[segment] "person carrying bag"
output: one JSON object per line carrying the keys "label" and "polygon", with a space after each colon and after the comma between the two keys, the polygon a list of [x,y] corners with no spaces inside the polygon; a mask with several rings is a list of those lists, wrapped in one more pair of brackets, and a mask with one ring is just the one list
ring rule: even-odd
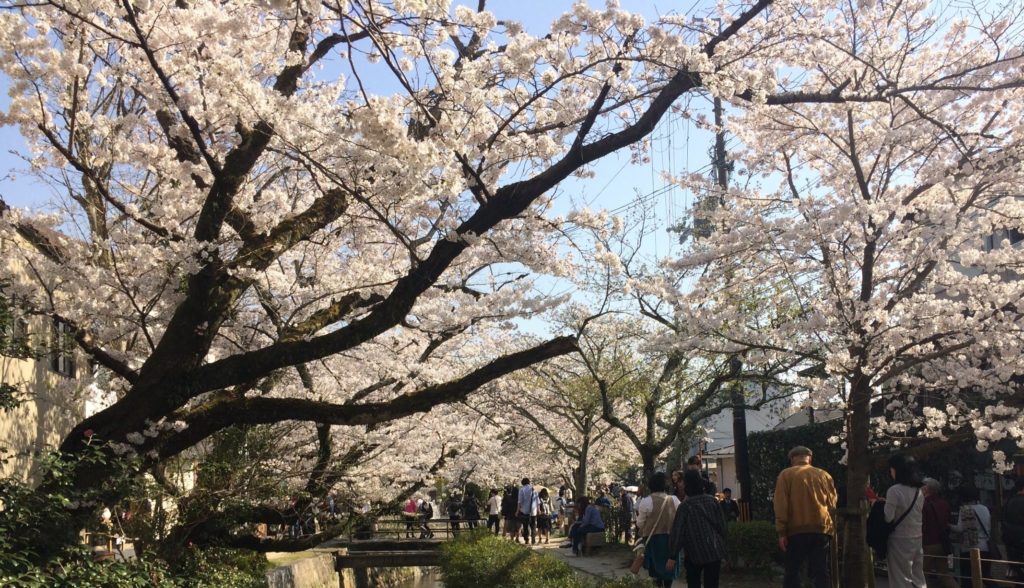
{"label": "person carrying bag", "polygon": [[[667,569],[666,565],[670,557],[669,534],[679,502],[675,496],[667,494],[668,486],[668,475],[664,472],[657,472],[651,476],[648,486],[652,494],[644,499],[638,507],[638,524],[640,536],[644,537],[642,551],[634,555],[642,553],[641,566],[647,569],[656,586],[663,587],[671,586],[673,581],[678,575],[677,571]],[[631,570],[637,565],[635,559]]]}
{"label": "person carrying bag", "polygon": [[[646,547],[653,533],[650,533],[636,544],[633,548],[634,558],[629,569],[634,575],[638,575],[644,564],[645,558]],[[670,502],[670,499],[666,499],[659,510],[658,516],[655,521],[653,528],[657,527],[667,506]]]}

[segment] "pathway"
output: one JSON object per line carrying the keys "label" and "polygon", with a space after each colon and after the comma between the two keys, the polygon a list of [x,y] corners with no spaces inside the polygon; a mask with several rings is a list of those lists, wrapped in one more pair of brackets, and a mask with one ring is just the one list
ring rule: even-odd
{"label": "pathway", "polygon": [[[578,571],[597,578],[613,580],[630,574],[628,567],[632,560],[632,553],[625,545],[611,544],[597,549],[589,556],[575,556],[570,549],[557,547],[564,541],[560,537],[557,542],[553,536],[551,543],[533,546],[534,550],[552,556],[565,562]],[[781,586],[781,576],[768,581],[762,574],[723,571],[721,588],[777,588]],[[888,583],[884,575],[875,578],[875,588],[888,588]],[[676,585],[685,585],[685,581],[681,579]],[[646,576],[647,571],[641,571],[641,575]]]}

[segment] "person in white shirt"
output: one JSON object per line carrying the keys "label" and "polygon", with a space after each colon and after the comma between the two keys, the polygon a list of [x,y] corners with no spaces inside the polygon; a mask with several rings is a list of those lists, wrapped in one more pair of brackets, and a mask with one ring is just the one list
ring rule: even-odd
{"label": "person in white shirt", "polygon": [[889,584],[890,588],[926,588],[924,569],[923,536],[922,529],[924,498],[921,492],[923,477],[913,457],[898,454],[889,459],[890,472],[895,482],[887,491],[884,509],[885,520],[890,523],[897,523],[888,538],[887,560]]}
{"label": "person in white shirt", "polygon": [[517,516],[521,524],[524,541],[528,544],[532,543],[535,544],[537,540],[537,520],[538,498],[528,478],[523,478],[521,487],[518,494],[517,509]]}
{"label": "person in white shirt", "polygon": [[493,532],[495,535],[499,535],[500,519],[500,514],[501,498],[498,493],[498,489],[491,489],[487,504],[488,512],[488,518],[487,527],[490,531],[493,524]]}

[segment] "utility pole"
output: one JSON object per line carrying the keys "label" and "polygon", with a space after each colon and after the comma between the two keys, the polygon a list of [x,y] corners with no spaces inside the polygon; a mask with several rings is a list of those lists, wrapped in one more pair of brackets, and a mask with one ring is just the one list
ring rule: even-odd
{"label": "utility pole", "polygon": [[[734,382],[731,389],[734,447],[734,455],[737,479],[739,483],[739,501],[749,504],[751,484],[745,406],[745,397],[741,383]],[[722,100],[716,96],[713,100],[714,119],[716,127],[714,154],[714,166],[717,184],[720,191],[716,202],[716,206],[724,206],[725,194],[728,188],[731,166],[727,159]],[[737,355],[730,359],[732,371],[738,373],[742,367],[742,361]]]}
{"label": "utility pole", "polygon": [[[714,230],[709,213],[721,206],[725,206],[725,196],[729,183],[729,177],[732,167],[727,158],[724,124],[724,112],[722,100],[716,95],[713,99],[713,113],[716,130],[713,154],[713,165],[715,182],[718,189],[716,195],[698,203],[699,214],[705,218],[694,218],[694,233],[700,237],[708,237]],[[751,487],[745,406],[745,397],[741,383],[733,382],[731,392],[735,464],[737,479],[739,486],[739,500],[749,504]],[[737,374],[742,367],[742,360],[737,356],[730,359],[730,369]],[[722,29],[722,19],[713,19],[717,21],[719,34]],[[726,226],[718,230],[729,230]]]}

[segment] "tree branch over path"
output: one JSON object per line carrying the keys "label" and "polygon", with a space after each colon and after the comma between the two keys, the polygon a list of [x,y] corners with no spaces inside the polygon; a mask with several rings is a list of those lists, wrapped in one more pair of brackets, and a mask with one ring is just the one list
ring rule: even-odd
{"label": "tree branch over path", "polygon": [[559,337],[532,348],[499,358],[454,381],[427,387],[403,395],[389,401],[358,404],[337,404],[300,399],[280,398],[248,398],[209,402],[192,411],[187,411],[177,416],[188,424],[188,428],[161,444],[159,450],[162,456],[172,456],[228,426],[239,424],[263,424],[294,420],[336,425],[366,425],[385,422],[427,411],[438,405],[461,401],[482,385],[535,363],[578,351],[576,337]]}

